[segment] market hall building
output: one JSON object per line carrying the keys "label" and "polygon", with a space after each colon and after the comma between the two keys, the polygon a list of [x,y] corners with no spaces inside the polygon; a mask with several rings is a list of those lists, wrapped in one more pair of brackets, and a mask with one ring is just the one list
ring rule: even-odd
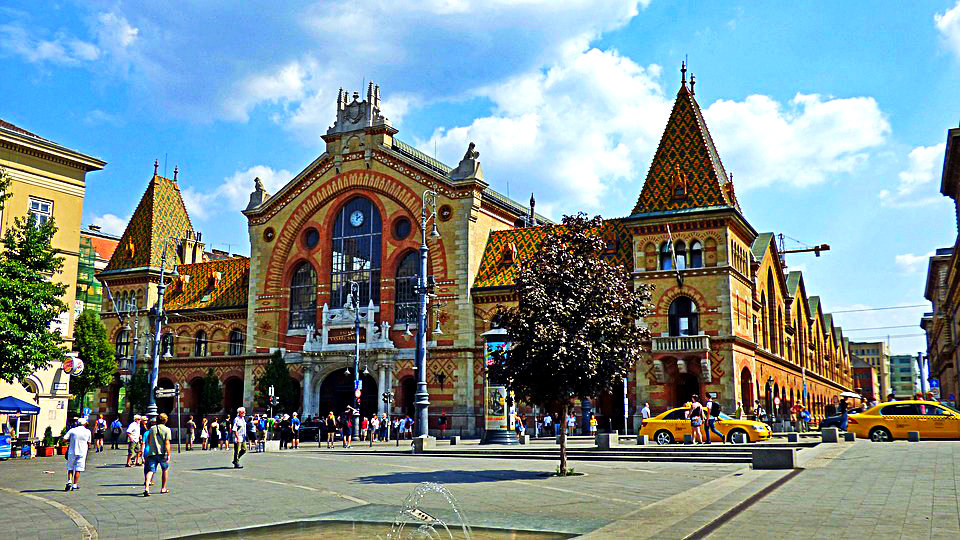
{"label": "market hall building", "polygon": [[[455,430],[474,435],[483,424],[483,335],[498,304],[509,304],[517,262],[532,253],[551,222],[528,208],[492,190],[484,180],[477,150],[471,145],[457,167],[447,166],[402,142],[380,107],[379,88],[371,84],[364,98],[339,92],[336,121],[323,138],[327,150],[276,193],[269,193],[256,181],[247,209],[250,258],[207,252],[183,205],[178,180],[154,176],[107,269],[100,274],[122,306],[144,316],[155,301],[161,258],[177,267],[177,273],[167,278],[170,324],[163,338],[159,385],[185,387],[184,414],[197,409],[201,376],[212,367],[225,388],[224,408],[252,404],[255,381],[273,350],[282,350],[302,393],[302,415],[340,412],[353,398],[354,313],[350,282],[358,282],[364,416],[387,409],[380,397],[388,388],[397,395],[390,413],[412,415],[415,380],[413,368],[417,301],[414,286],[419,263],[421,198],[426,190],[436,191],[438,239],[430,239],[429,271],[438,284],[429,308],[427,377],[432,421],[444,410]],[[771,233],[758,234],[744,218],[690,87],[684,80],[638,202],[630,216],[606,222],[610,258],[631,270],[637,283],[653,283],[655,311],[645,322],[654,336],[649,356],[639,359],[629,390],[631,416],[645,400],[659,410],[687,400],[693,393],[717,392],[725,408],[776,395],[784,408],[801,397],[805,380],[808,404],[816,411],[850,386],[850,366],[842,335],[814,297],[808,297],[800,272],[787,273]],[[613,428],[624,413],[622,396],[599,396],[590,403]],[[132,354],[132,337],[106,300],[103,311],[119,350]]]}

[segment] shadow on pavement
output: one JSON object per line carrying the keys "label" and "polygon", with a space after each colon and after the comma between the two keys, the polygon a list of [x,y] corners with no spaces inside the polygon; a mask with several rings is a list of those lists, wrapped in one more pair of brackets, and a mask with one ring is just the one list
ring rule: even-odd
{"label": "shadow on pavement", "polygon": [[99,484],[100,487],[134,487],[141,486],[144,484],[141,482],[139,483],[129,483],[107,484]]}
{"label": "shadow on pavement", "polygon": [[65,489],[61,488],[59,489],[42,489],[24,490],[20,490],[20,493],[52,493],[59,492],[63,493]]}
{"label": "shadow on pavement", "polygon": [[99,469],[123,468],[125,468],[125,464],[121,463],[117,464],[115,464],[97,465],[96,468]]}
{"label": "shadow on pavement", "polygon": [[102,493],[96,495],[102,497],[142,497],[142,491],[138,493]]}
{"label": "shadow on pavement", "polygon": [[381,475],[359,477],[354,481],[364,484],[395,484],[408,483],[415,484],[423,482],[435,482],[443,484],[455,484],[491,482],[515,480],[532,480],[537,479],[541,480],[547,478],[547,473],[532,471],[506,470],[482,470],[478,471],[466,470],[447,470],[443,471],[421,472],[400,472]]}
{"label": "shadow on pavement", "polygon": [[208,471],[227,470],[231,470],[235,468],[232,466],[220,466],[218,467],[214,467],[198,468],[192,469],[190,470],[199,471]]}

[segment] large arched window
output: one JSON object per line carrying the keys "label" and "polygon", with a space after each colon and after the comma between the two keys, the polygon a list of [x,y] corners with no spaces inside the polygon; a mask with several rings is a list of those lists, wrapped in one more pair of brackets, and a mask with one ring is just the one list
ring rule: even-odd
{"label": "large arched window", "polygon": [[207,354],[207,345],[208,343],[207,336],[204,330],[200,330],[195,334],[194,355],[196,357],[205,357]]}
{"label": "large arched window", "polygon": [[677,241],[675,244],[675,249],[677,268],[681,270],[685,269],[687,267],[686,260],[687,252],[685,243],[682,241]]}
{"label": "large arched window", "polygon": [[415,288],[419,277],[419,252],[412,251],[403,258],[398,266],[396,276],[396,297],[394,322],[398,324],[409,323],[416,323],[418,314],[418,299]]}
{"label": "large arched window", "polygon": [[670,336],[679,336],[698,335],[699,331],[698,322],[698,310],[696,305],[689,297],[683,296],[678,297],[670,304],[668,313],[669,323],[669,332]]}
{"label": "large arched window", "polygon": [[669,270],[673,269],[672,258],[669,242],[662,243],[659,252],[660,270]]}
{"label": "large arched window", "polygon": [[377,208],[368,198],[358,197],[348,202],[338,213],[334,226],[332,243],[331,308],[340,308],[345,305],[350,289],[350,281],[359,282],[359,305],[364,308],[371,300],[375,304],[379,304],[380,296],[380,285],[382,226],[381,217]]}
{"label": "large arched window", "polygon": [[303,261],[296,267],[291,278],[290,295],[290,314],[288,328],[292,330],[297,329],[304,329],[309,325],[316,325],[316,273],[312,265],[308,261]]}
{"label": "large arched window", "polygon": [[702,245],[699,241],[695,240],[690,243],[689,258],[689,268],[699,268],[703,267],[703,254]]}
{"label": "large arched window", "polygon": [[232,356],[237,356],[242,354],[244,345],[244,340],[243,333],[238,329],[233,329],[229,335],[229,347],[228,354]]}
{"label": "large arched window", "polygon": [[770,301],[769,308],[767,313],[768,319],[767,325],[768,329],[770,348],[769,350],[775,354],[780,354],[778,343],[778,335],[776,291],[772,270],[768,269],[767,286],[767,290],[770,294]]}
{"label": "large arched window", "polygon": [[126,330],[121,330],[117,335],[115,339],[115,353],[118,358],[127,358],[130,353],[130,331]]}

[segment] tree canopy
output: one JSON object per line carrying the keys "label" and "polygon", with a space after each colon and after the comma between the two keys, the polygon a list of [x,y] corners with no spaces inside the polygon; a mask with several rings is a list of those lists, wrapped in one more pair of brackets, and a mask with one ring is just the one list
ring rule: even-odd
{"label": "tree canopy", "polygon": [[260,407],[269,407],[269,387],[274,385],[274,391],[280,402],[279,410],[287,412],[295,412],[299,407],[299,394],[296,381],[290,377],[289,369],[280,351],[275,351],[266,366],[264,374],[256,380],[255,393],[255,400]]}
{"label": "tree canopy", "polygon": [[61,299],[68,286],[50,279],[62,270],[63,259],[51,245],[57,229],[53,219],[38,225],[28,216],[15,218],[13,227],[4,232],[0,245],[0,379],[10,383],[21,381],[32,373],[65,359],[60,328],[52,329],[50,324],[68,309]]}
{"label": "tree canopy", "polygon": [[199,409],[199,415],[202,417],[208,414],[218,412],[223,406],[223,390],[219,379],[214,372],[213,368],[208,368],[207,372],[204,377],[200,391],[200,397],[198,405]]}
{"label": "tree canopy", "polygon": [[83,372],[79,375],[70,376],[70,390],[72,394],[78,397],[78,401],[82,403],[82,398],[88,391],[109,385],[112,381],[117,369],[117,363],[113,347],[109,341],[106,330],[97,312],[86,310],[75,321],[74,340],[73,346],[84,366]]}
{"label": "tree canopy", "polygon": [[[562,226],[552,226],[532,255],[519,261],[514,289],[518,305],[508,308],[500,307],[496,314],[497,326],[506,329],[511,346],[490,368],[490,378],[507,381],[520,400],[545,407],[563,407],[565,416],[571,399],[597,396],[613,390],[615,385],[630,373],[649,338],[648,332],[638,323],[648,314],[652,288],[648,286],[635,287],[627,268],[607,262],[604,256],[607,246],[602,234],[604,223],[600,217],[590,218],[580,215],[563,217]],[[566,474],[565,437],[561,441],[561,474]]]}

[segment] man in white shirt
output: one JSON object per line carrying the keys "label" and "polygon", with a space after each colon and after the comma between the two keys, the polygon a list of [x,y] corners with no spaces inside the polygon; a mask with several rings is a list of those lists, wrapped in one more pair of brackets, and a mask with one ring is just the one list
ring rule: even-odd
{"label": "man in white shirt", "polygon": [[551,415],[548,412],[544,417],[543,421],[544,429],[546,433],[551,435],[555,435],[555,432],[553,430],[553,420]]}
{"label": "man in white shirt", "polygon": [[649,419],[651,416],[651,412],[650,408],[649,403],[644,403],[644,405],[641,410],[641,418],[644,419]]}
{"label": "man in white shirt", "polygon": [[64,435],[64,439],[68,441],[68,450],[66,455],[67,465],[67,482],[64,491],[79,490],[79,473],[85,471],[85,460],[92,441],[92,434],[86,426],[88,422],[86,418],[79,418],[78,425],[72,428]]}
{"label": "man in white shirt", "polygon": [[127,468],[133,466],[133,460],[137,454],[137,449],[141,438],[140,421],[140,415],[134,415],[133,420],[129,425],[126,430],[128,438],[128,455],[126,465]]}
{"label": "man in white shirt", "polygon": [[240,406],[237,410],[237,415],[233,422],[231,430],[234,444],[234,455],[233,464],[236,469],[243,468],[240,464],[240,459],[246,452],[244,442],[246,438],[246,431],[245,408]]}

